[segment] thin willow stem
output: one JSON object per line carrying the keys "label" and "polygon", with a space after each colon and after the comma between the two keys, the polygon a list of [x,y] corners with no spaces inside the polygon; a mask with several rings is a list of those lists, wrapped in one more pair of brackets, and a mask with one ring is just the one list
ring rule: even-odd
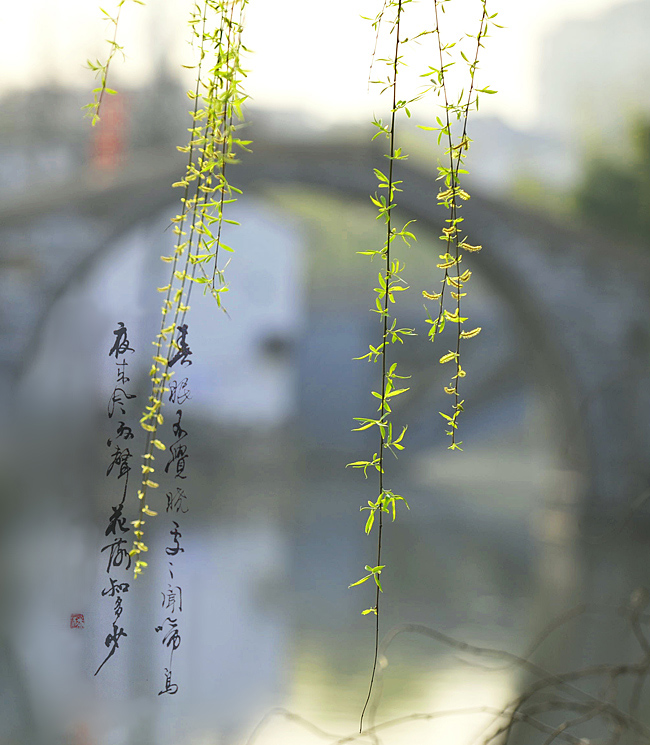
{"label": "thin willow stem", "polygon": [[[388,209],[385,254],[385,289],[383,301],[382,366],[382,380],[380,414],[382,418],[386,410],[386,392],[387,370],[386,354],[388,338],[388,314],[391,267],[390,249],[392,238],[392,228],[393,170],[395,157],[395,123],[397,107],[397,84],[400,40],[400,25],[402,10],[402,0],[398,0],[395,30],[396,35],[393,65],[393,92],[390,128],[388,187]],[[360,733],[363,729],[363,719],[372,695],[378,659],[380,620],[380,598],[381,590],[377,581],[375,603],[375,635],[373,664],[368,693],[360,717]],[[385,427],[380,426],[379,461],[379,501],[384,496],[384,479]],[[384,510],[380,507],[379,511],[377,549],[377,567],[381,566],[383,520]]]}
{"label": "thin willow stem", "polygon": [[[181,227],[188,209],[191,181],[187,180],[181,201],[184,206],[182,218],[178,226],[178,235],[171,268],[170,280],[162,307],[162,316],[157,351],[159,351],[164,337],[164,329],[168,327],[167,316],[174,286],[173,279],[177,271],[183,240],[183,232]],[[192,117],[192,135],[190,139],[186,173],[191,172],[199,139],[196,135],[196,122],[198,111],[202,67],[205,56],[204,41],[209,5],[209,0],[205,0],[202,13],[201,42],[194,94]],[[146,497],[150,472],[143,472],[138,493],[140,508],[135,527],[139,535],[134,535],[134,543],[132,550],[137,556],[139,552],[136,543],[143,543],[138,539],[142,538],[142,528],[147,510]],[[150,398],[152,405],[159,401],[160,410],[171,357],[172,346],[168,346],[167,364],[159,371],[157,362],[154,378],[160,378],[160,383],[152,382],[152,390]],[[159,421],[155,416],[151,421],[153,429],[147,430],[147,434],[143,458],[147,467],[154,460],[153,452]],[[176,316],[170,338],[174,337]],[[186,255],[185,268],[186,270],[189,253],[189,249]],[[194,200],[199,193],[197,183]],[[140,566],[136,560],[136,569]]]}
{"label": "thin willow stem", "polygon": [[[446,179],[447,193],[439,197],[450,210],[450,217],[446,220],[448,227],[443,230],[446,240],[446,257],[451,256],[450,250],[453,242],[454,249],[453,260],[446,260],[439,299],[438,314],[432,329],[432,342],[440,332],[445,314],[444,303],[447,284],[453,284],[455,289],[451,294],[456,300],[456,308],[453,316],[456,326],[456,344],[453,356],[457,373],[453,376],[453,387],[445,387],[445,391],[454,395],[454,414],[451,418],[443,415],[449,421],[451,442],[450,449],[460,449],[461,442],[456,440],[458,414],[463,410],[459,389],[460,380],[465,374],[461,366],[461,341],[463,337],[461,314],[463,280],[460,269],[462,258],[460,247],[468,244],[461,243],[458,225],[461,219],[458,215],[459,206],[458,199],[459,195],[466,199],[470,197],[460,188],[460,169],[468,143],[467,128],[470,107],[475,88],[474,83],[474,74],[477,68],[480,48],[487,19],[487,9],[484,0],[482,0],[482,13],[479,26],[476,49],[473,62],[469,63],[470,79],[464,110],[455,109],[457,118],[463,121],[462,132],[458,144],[454,145],[451,127],[450,107],[445,76],[445,68],[439,16],[439,8],[440,0],[434,0],[435,31],[437,40],[439,62],[438,83],[444,99],[445,123],[443,131],[447,140],[447,151],[449,158],[448,174]],[[455,267],[455,280],[450,278],[451,267]]]}

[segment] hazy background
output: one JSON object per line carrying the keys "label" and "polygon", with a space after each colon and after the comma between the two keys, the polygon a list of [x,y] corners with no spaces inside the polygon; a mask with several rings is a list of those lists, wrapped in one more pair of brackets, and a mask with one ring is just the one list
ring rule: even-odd
{"label": "hazy background", "polygon": [[[246,193],[230,211],[242,227],[227,229],[226,242],[236,248],[229,270],[228,318],[196,292],[189,321],[194,364],[185,370],[193,397],[183,406],[189,456],[178,580],[183,589],[182,642],[173,659],[178,695],[159,697],[165,663],[155,626],[159,623],[169,516],[150,521],[150,568],[125,597],[124,627],[129,635],[97,678],[112,607],[105,600],[104,528],[118,494],[116,482],[105,478],[114,426],[105,413],[116,371],[108,353],[118,321],[126,322],[133,347],[130,390],[138,395],[126,414],[133,428],[146,399],[148,361],[167,267],[157,259],[173,244],[167,225],[178,207],[164,189],[177,171],[174,149],[187,135],[186,65],[192,61],[185,23],[190,3],[125,4],[119,32],[128,60],[114,59],[111,82],[120,94],[108,100],[101,125],[92,130],[80,111],[94,83],[83,61],[106,55],[100,10],[88,1],[40,1],[4,6],[0,12],[0,446],[2,527],[0,531],[0,744],[229,745],[244,742],[267,711],[280,705],[341,736],[354,731],[367,688],[372,656],[371,588],[346,589],[375,554],[358,508],[374,495],[374,483],[344,465],[373,452],[373,440],[351,431],[353,417],[370,415],[378,367],[352,360],[378,337],[371,305],[374,268],[355,253],[382,245],[382,230],[365,195],[373,189],[370,118],[387,115],[387,104],[366,84],[374,36],[366,17],[379,11],[375,3],[334,0],[325,4],[251,1],[247,17],[249,119],[254,152],[240,168]],[[438,222],[434,209],[436,141],[415,128],[437,116],[434,100],[419,102],[399,135],[418,166],[403,197],[405,217],[418,213],[417,243],[403,256],[412,290],[398,305],[398,319],[419,333],[399,354],[412,386],[395,419],[409,424],[407,451],[389,466],[391,483],[412,505],[387,530],[383,631],[403,622],[423,623],[464,641],[522,654],[547,623],[581,601],[613,612],[582,615],[544,642],[535,659],[549,670],[639,658],[634,639],[614,611],[649,581],[646,502],[650,473],[649,283],[650,209],[650,2],[500,1],[489,6],[505,27],[488,40],[479,80],[500,92],[484,98],[470,125],[468,225],[484,251],[467,264],[475,271],[466,308],[483,333],[467,345],[463,453],[449,453],[438,411],[446,405],[438,349],[429,346],[421,290],[435,288]],[[403,634],[390,647],[377,719],[470,706],[503,706],[528,680],[518,669],[482,670],[431,639]],[[396,745],[436,738],[452,745],[471,742],[489,722],[477,715],[406,724],[381,737]],[[281,718],[258,735],[260,744],[323,741]],[[432,35],[410,53],[406,84],[413,85],[436,56]],[[449,22],[452,37],[478,23],[480,3],[463,0]],[[427,3],[412,3],[413,23],[432,26]],[[70,614],[84,613],[85,629],[70,629]],[[609,732],[574,730],[601,743]],[[159,498],[178,483],[163,476]],[[648,702],[642,697],[639,718],[648,722]]]}

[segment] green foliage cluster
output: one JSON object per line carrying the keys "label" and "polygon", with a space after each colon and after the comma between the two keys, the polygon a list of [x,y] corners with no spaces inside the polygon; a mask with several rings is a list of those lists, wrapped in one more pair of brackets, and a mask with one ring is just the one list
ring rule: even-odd
{"label": "green foliage cluster", "polygon": [[587,222],[611,234],[650,246],[650,122],[638,118],[631,128],[630,145],[630,157],[609,160],[601,155],[594,156],[587,160],[582,177],[575,191],[574,198],[577,211]]}

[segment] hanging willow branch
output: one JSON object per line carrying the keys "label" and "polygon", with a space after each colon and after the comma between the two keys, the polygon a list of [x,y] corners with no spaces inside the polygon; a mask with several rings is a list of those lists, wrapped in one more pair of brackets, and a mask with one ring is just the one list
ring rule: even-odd
{"label": "hanging willow branch", "polygon": [[[354,418],[359,424],[356,431],[378,428],[380,446],[371,459],[352,462],[349,466],[363,470],[365,477],[372,468],[378,473],[378,497],[360,509],[369,512],[365,525],[367,535],[377,523],[377,544],[375,565],[365,565],[366,575],[349,586],[354,587],[372,580],[375,586],[375,604],[362,613],[375,615],[374,655],[368,693],[360,716],[360,730],[373,691],[379,652],[380,600],[383,590],[380,577],[386,566],[382,561],[382,537],[385,512],[395,521],[398,501],[407,501],[385,485],[385,451],[404,450],[405,425],[395,437],[391,417],[392,399],[408,391],[400,382],[409,377],[397,374],[397,363],[390,363],[388,356],[390,345],[395,342],[403,343],[403,337],[415,334],[413,329],[399,328],[391,309],[396,293],[408,289],[402,277],[404,264],[391,254],[391,244],[398,236],[407,244],[416,237],[409,231],[410,221],[400,230],[395,228],[394,210],[402,182],[394,178],[394,164],[409,157],[396,144],[396,115],[402,108],[410,118],[409,104],[421,98],[423,93],[409,99],[398,97],[398,71],[403,62],[402,46],[408,41],[399,37],[404,8],[411,0],[384,0],[381,9],[372,22],[376,33],[375,50],[382,23],[386,24],[386,14],[392,10],[394,15],[389,31],[395,37],[392,57],[382,60],[390,70],[386,81],[373,81],[383,85],[382,92],[390,91],[393,97],[389,124],[376,119],[372,123],[378,130],[373,139],[383,134],[388,141],[388,173],[375,169],[379,191],[371,200],[378,210],[377,219],[383,219],[386,226],[386,238],[382,249],[362,252],[372,259],[379,256],[384,262],[378,277],[374,311],[381,317],[382,333],[378,346],[369,345],[369,352],[358,358],[381,363],[381,386],[371,394],[379,400],[378,416]],[[463,408],[458,381],[466,375],[460,364],[460,342],[481,333],[479,328],[464,332],[462,325],[467,319],[461,316],[461,299],[466,294],[462,290],[472,273],[460,271],[461,251],[477,251],[481,246],[472,246],[461,235],[459,226],[463,219],[459,214],[460,200],[469,199],[469,194],[460,187],[460,175],[466,172],[461,168],[468,147],[467,124],[470,107],[478,104],[478,92],[492,93],[489,89],[475,89],[474,75],[478,65],[478,54],[488,30],[488,22],[495,17],[487,14],[486,0],[481,0],[482,11],[479,29],[476,37],[476,51],[472,62],[460,51],[469,68],[470,83],[466,97],[462,90],[456,103],[451,104],[444,74],[453,61],[444,63],[454,44],[443,45],[440,30],[438,9],[450,0],[434,0],[435,30],[419,32],[409,40],[415,41],[431,33],[436,33],[439,67],[430,67],[425,76],[434,76],[425,92],[433,89],[444,101],[445,122],[438,119],[438,127],[422,127],[437,130],[439,143],[443,136],[447,139],[448,166],[439,165],[439,177],[445,181],[445,188],[438,194],[438,201],[451,211],[440,239],[446,242],[446,252],[440,256],[438,267],[444,270],[442,293],[424,293],[425,298],[440,300],[438,319],[430,319],[432,340],[449,322],[456,325],[456,349],[443,356],[441,362],[455,361],[456,372],[445,392],[454,396],[454,415],[441,414],[450,424],[451,449],[460,449],[461,442],[456,440],[457,419]],[[463,126],[458,142],[453,140],[451,123],[454,116]],[[445,309],[445,289],[448,284],[455,304],[454,310]]]}
{"label": "hanging willow branch", "polygon": [[[154,342],[155,352],[149,374],[151,381],[151,396],[140,421],[147,434],[139,492],[140,514],[134,522],[134,542],[130,554],[137,557],[134,570],[136,577],[147,564],[139,555],[149,550],[143,540],[145,517],[157,514],[145,503],[148,490],[158,488],[158,482],[154,481],[156,450],[165,450],[165,445],[158,437],[158,429],[163,423],[163,399],[173,372],[171,368],[187,332],[185,321],[193,283],[199,283],[209,289],[219,307],[223,309],[221,296],[228,290],[223,269],[218,264],[220,247],[229,252],[231,248],[221,242],[221,229],[223,222],[235,223],[223,216],[224,205],[236,200],[231,195],[241,191],[226,181],[226,164],[237,162],[237,151],[251,143],[237,138],[238,121],[243,118],[242,105],[246,97],[240,89],[244,72],[241,67],[243,15],[248,0],[205,0],[203,7],[195,6],[190,22],[198,47],[195,89],[187,93],[193,104],[189,144],[178,149],[188,155],[185,177],[173,185],[183,189],[182,210],[172,221],[177,239],[173,255],[160,257],[171,269],[169,284],[157,289],[165,294],[160,331]],[[204,72],[212,58],[215,62]],[[195,276],[198,267],[201,276]]]}
{"label": "hanging willow branch", "polygon": [[[467,134],[469,111],[474,105],[478,111],[479,93],[492,94],[496,92],[488,87],[480,88],[475,87],[475,76],[479,61],[479,54],[490,25],[499,26],[493,20],[498,14],[488,15],[486,0],[481,0],[482,9],[478,33],[465,35],[476,40],[474,57],[471,61],[459,48],[460,59],[467,65],[469,76],[466,97],[463,88],[456,101],[451,97],[447,82],[447,70],[459,60],[454,58],[456,43],[443,43],[440,25],[440,9],[444,13],[446,0],[434,0],[435,29],[439,67],[431,66],[423,76],[429,78],[432,85],[428,88],[443,99],[444,120],[437,118],[437,126],[420,126],[420,129],[438,131],[438,144],[444,139],[447,145],[445,154],[448,158],[448,165],[438,165],[439,180],[444,180],[444,188],[439,191],[436,201],[450,212],[439,239],[445,243],[445,252],[439,255],[438,269],[443,270],[442,287],[440,293],[423,291],[423,298],[439,301],[437,317],[426,319],[432,325],[429,334],[432,341],[443,332],[447,323],[453,324],[455,329],[455,349],[449,351],[440,358],[440,364],[454,362],[455,373],[444,390],[453,397],[452,414],[440,413],[449,427],[446,433],[451,439],[450,450],[461,450],[462,441],[457,439],[458,421],[464,402],[460,397],[459,382],[467,374],[461,365],[461,341],[477,336],[481,330],[480,326],[465,332],[462,325],[469,319],[461,314],[462,298],[468,294],[464,291],[472,273],[467,269],[462,272],[460,267],[464,252],[475,252],[481,250],[482,246],[470,244],[460,227],[464,219],[459,213],[463,202],[471,197],[461,185],[461,175],[468,172],[462,168],[471,141]],[[449,285],[453,309],[445,308],[445,294]],[[454,140],[452,128],[454,120],[460,123],[460,136]]]}
{"label": "hanging willow branch", "polygon": [[374,172],[378,180],[378,192],[371,200],[378,210],[377,218],[385,221],[386,237],[381,249],[361,253],[371,258],[380,257],[384,265],[378,276],[374,312],[379,315],[382,331],[378,346],[369,345],[369,352],[357,359],[381,363],[381,389],[371,393],[379,401],[378,418],[355,417],[359,424],[355,431],[377,428],[379,435],[379,445],[371,460],[356,461],[347,465],[364,470],[365,477],[373,467],[378,474],[378,498],[360,509],[369,511],[364,530],[369,535],[377,522],[377,545],[375,566],[366,565],[367,574],[349,586],[359,586],[372,578],[375,585],[375,604],[362,613],[375,615],[375,633],[374,656],[368,694],[360,718],[360,728],[371,695],[377,664],[380,618],[380,595],[383,591],[380,576],[385,567],[382,563],[382,534],[385,513],[390,514],[395,521],[398,502],[403,501],[408,508],[405,498],[386,487],[384,462],[387,451],[396,452],[404,449],[403,439],[407,428],[403,427],[399,434],[394,433],[391,419],[393,399],[408,391],[408,387],[400,387],[400,381],[409,377],[398,374],[396,362],[389,365],[387,357],[389,345],[396,342],[403,343],[403,337],[413,335],[414,329],[397,327],[397,321],[390,308],[395,302],[397,293],[409,289],[401,275],[405,265],[391,255],[391,245],[395,238],[400,238],[407,244],[416,237],[408,230],[410,222],[400,230],[394,227],[393,209],[396,205],[395,198],[401,182],[394,178],[394,163],[408,157],[395,143],[397,111],[404,109],[409,116],[408,103],[397,96],[398,69],[401,63],[400,28],[405,0],[392,1],[385,4],[373,23],[377,33],[387,10],[394,9],[395,14],[390,31],[395,37],[393,58],[382,60],[389,69],[388,81],[373,81],[385,83],[382,92],[389,91],[393,94],[390,119],[387,125],[376,118],[373,123],[377,130],[373,140],[383,134],[388,141],[388,152],[385,156],[389,162],[387,174],[375,167]]}
{"label": "hanging willow branch", "polygon": [[[99,85],[92,91],[94,97],[92,102],[81,108],[86,111],[85,116],[91,118],[91,125],[95,126],[100,119],[100,110],[104,95],[115,95],[116,91],[107,87],[107,83],[110,65],[117,52],[123,52],[123,47],[117,42],[119,22],[122,10],[126,0],[119,0],[114,17],[104,9],[100,9],[106,20],[113,29],[112,37],[106,40],[109,46],[109,53],[106,61],[102,62],[98,59],[94,62],[87,60],[87,67],[95,73],[95,78],[99,80]],[[131,0],[137,4],[142,5],[146,4],[141,0]]]}

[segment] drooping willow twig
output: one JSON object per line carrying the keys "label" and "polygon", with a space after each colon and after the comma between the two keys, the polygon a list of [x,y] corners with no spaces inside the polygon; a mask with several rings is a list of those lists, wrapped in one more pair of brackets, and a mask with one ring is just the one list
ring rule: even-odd
{"label": "drooping willow twig", "polygon": [[[105,18],[113,27],[113,33],[112,38],[106,40],[109,46],[109,53],[105,62],[98,59],[94,62],[87,60],[87,67],[95,73],[95,78],[99,80],[99,84],[93,91],[93,101],[83,106],[81,110],[85,110],[85,116],[91,118],[91,125],[95,126],[100,120],[100,110],[104,95],[113,95],[117,92],[107,86],[109,71],[113,59],[118,51],[123,52],[123,47],[117,42],[119,23],[122,10],[126,0],[119,0],[116,9],[115,15],[111,16],[104,8],[100,9]],[[143,0],[132,0],[135,4],[144,5]]]}
{"label": "drooping willow twig", "polygon": [[[461,450],[462,441],[457,439],[458,419],[463,410],[464,401],[460,398],[459,381],[467,374],[461,365],[461,340],[473,338],[481,332],[480,326],[465,332],[463,325],[467,318],[461,315],[462,298],[467,294],[463,292],[472,272],[467,269],[461,273],[462,252],[474,252],[481,249],[481,245],[471,245],[463,235],[460,226],[464,219],[459,213],[462,206],[458,200],[465,201],[471,197],[460,183],[460,176],[467,172],[462,168],[470,142],[467,129],[470,108],[475,105],[478,109],[478,93],[496,93],[488,87],[476,88],[475,75],[479,62],[479,54],[490,25],[498,26],[493,20],[497,14],[488,15],[486,0],[481,0],[482,9],[478,32],[475,37],[468,33],[468,38],[476,38],[475,52],[471,62],[462,50],[460,57],[468,65],[469,79],[466,97],[463,89],[455,103],[450,96],[447,72],[455,62],[449,57],[457,44],[443,42],[440,21],[440,10],[444,11],[444,0],[434,0],[435,35],[437,44],[438,67],[432,65],[423,76],[429,78],[432,89],[443,99],[444,121],[437,117],[437,126],[421,126],[420,129],[438,131],[438,145],[444,137],[447,144],[448,165],[438,165],[439,179],[444,180],[444,188],[439,191],[436,201],[450,211],[440,238],[445,244],[445,253],[441,254],[437,268],[443,270],[442,287],[440,293],[423,291],[424,299],[439,300],[437,318],[427,318],[431,326],[429,334],[432,341],[444,330],[447,323],[454,324],[456,329],[455,349],[449,351],[440,358],[440,363],[455,362],[455,372],[449,385],[444,387],[445,392],[454,397],[453,414],[440,413],[450,429],[445,433],[451,438],[450,450]],[[448,285],[456,305],[453,311],[445,308],[445,293]],[[461,123],[461,133],[458,141],[454,141],[452,130],[452,119]]]}
{"label": "drooping willow twig", "polygon": [[377,194],[370,198],[378,210],[377,219],[383,219],[386,227],[386,237],[382,249],[362,253],[372,258],[380,257],[384,264],[378,275],[374,312],[379,315],[382,329],[380,342],[377,346],[369,345],[369,352],[356,359],[381,363],[381,390],[371,392],[379,401],[378,418],[356,417],[359,425],[354,431],[363,431],[376,427],[379,434],[378,450],[370,460],[354,461],[349,466],[362,469],[367,478],[368,469],[374,468],[378,475],[378,498],[360,509],[369,511],[365,526],[365,534],[370,534],[376,522],[377,526],[376,562],[374,566],[366,565],[366,575],[349,586],[354,587],[373,579],[375,587],[375,605],[363,611],[364,615],[375,614],[374,655],[368,693],[360,717],[360,729],[362,729],[364,715],[371,697],[377,664],[380,622],[380,596],[383,591],[380,576],[385,567],[382,563],[382,537],[385,513],[396,517],[397,503],[402,501],[409,507],[403,497],[385,486],[385,456],[387,451],[396,452],[404,449],[403,440],[406,430],[405,426],[399,435],[394,435],[391,417],[393,399],[410,389],[397,387],[406,377],[397,373],[397,363],[388,364],[387,354],[389,345],[396,342],[403,343],[404,337],[415,334],[412,328],[397,328],[397,321],[390,309],[397,293],[408,289],[401,275],[405,265],[391,255],[391,243],[398,237],[408,245],[415,237],[409,230],[409,222],[400,231],[395,226],[393,211],[396,205],[395,198],[401,182],[394,178],[394,163],[407,157],[396,144],[396,116],[399,110],[406,109],[407,102],[399,99],[397,94],[398,70],[401,60],[400,26],[403,12],[403,0],[385,3],[373,24],[377,32],[388,8],[395,10],[391,31],[395,36],[393,57],[384,60],[390,71],[389,81],[383,90],[389,90],[393,96],[389,123],[385,126],[380,119],[373,122],[378,130],[373,139],[383,134],[388,139],[388,172],[374,168],[379,190],[386,189],[386,196]]}
{"label": "drooping willow twig", "polygon": [[[391,115],[388,125],[377,119],[372,123],[379,129],[375,136],[384,135],[388,140],[388,174],[375,168],[379,189],[387,189],[386,195],[371,198],[386,226],[386,239],[382,250],[363,252],[373,258],[383,258],[383,268],[379,275],[375,311],[380,315],[382,326],[381,340],[377,346],[369,345],[369,352],[359,358],[381,363],[381,390],[371,392],[379,401],[379,418],[355,418],[360,423],[356,430],[379,429],[379,447],[370,460],[355,461],[347,465],[362,469],[367,477],[368,470],[374,468],[378,474],[378,498],[361,509],[369,511],[365,529],[367,535],[371,532],[377,515],[377,549],[375,565],[366,565],[367,574],[349,587],[359,585],[371,579],[375,582],[375,605],[363,612],[375,614],[375,648],[369,688],[360,719],[360,728],[372,694],[377,666],[380,618],[381,574],[385,567],[382,563],[382,535],[384,524],[384,513],[391,513],[394,521],[397,501],[405,501],[403,497],[384,487],[384,457],[387,450],[404,450],[403,438],[407,427],[394,439],[390,400],[410,389],[397,387],[406,376],[398,375],[396,363],[388,365],[387,354],[390,344],[414,333],[413,329],[398,329],[396,320],[388,311],[396,292],[408,289],[401,276],[405,266],[391,255],[391,243],[398,236],[408,244],[414,237],[408,223],[399,231],[394,226],[395,196],[402,182],[394,179],[394,163],[407,157],[396,145],[396,113],[402,109],[410,116],[408,105],[423,95],[408,99],[398,97],[398,69],[404,64],[400,28],[406,0],[392,0],[383,4],[372,24],[376,32],[375,49],[381,25],[390,9],[396,12],[389,32],[395,35],[393,56],[382,60],[390,70],[387,84],[379,80],[392,95]],[[463,92],[454,108],[450,105],[447,92],[443,54],[454,45],[442,46],[438,13],[439,0],[435,0],[434,7],[440,69],[429,68],[437,73],[437,80],[432,87],[444,96],[445,124],[440,123],[440,138],[444,133],[448,138],[449,167],[439,166],[440,176],[445,179],[446,188],[437,199],[451,209],[451,215],[441,237],[447,242],[447,250],[438,266],[444,269],[443,292],[437,295],[425,293],[425,297],[440,298],[440,313],[437,321],[431,321],[434,331],[442,331],[446,322],[455,322],[458,328],[456,351],[442,357],[441,362],[456,359],[456,373],[452,387],[445,388],[455,399],[453,416],[442,414],[450,424],[451,449],[460,449],[461,442],[456,440],[457,419],[462,407],[457,380],[465,374],[460,364],[460,339],[477,335],[481,330],[462,331],[461,302],[463,285],[469,278],[469,272],[460,274],[460,250],[479,250],[459,237],[458,197],[464,199],[469,196],[459,185],[460,168],[468,142],[466,127],[470,105],[476,101],[474,89],[474,73],[478,64],[478,53],[487,30],[486,26],[487,12],[484,0],[474,61],[469,63],[471,83],[466,103]],[[463,120],[463,130],[459,146],[453,143],[451,131],[451,113]],[[444,309],[444,288],[448,282],[453,286],[452,294],[456,301],[455,313]],[[412,41],[432,32],[423,31],[415,36]],[[452,277],[449,270],[456,266],[456,277]]]}
{"label": "drooping willow twig", "polygon": [[[173,255],[160,257],[171,265],[170,282],[158,290],[165,293],[160,332],[154,342],[155,352],[149,374],[151,381],[151,395],[140,422],[147,435],[139,492],[140,512],[134,523],[134,541],[130,554],[136,557],[134,573],[137,577],[148,564],[139,556],[148,549],[143,540],[145,517],[156,514],[146,503],[147,490],[159,488],[152,477],[155,471],[155,450],[165,450],[165,445],[158,437],[158,429],[163,423],[163,400],[173,373],[170,369],[186,344],[187,326],[185,322],[192,287],[195,282],[205,285],[222,309],[221,295],[228,290],[223,271],[218,268],[219,249],[232,250],[221,242],[221,226],[223,222],[234,222],[223,217],[224,204],[234,201],[231,194],[240,191],[228,183],[225,174],[226,163],[236,162],[236,149],[245,149],[249,143],[236,136],[235,118],[240,119],[245,96],[241,90],[241,81],[245,74],[241,67],[243,15],[247,0],[205,0],[202,8],[196,6],[190,23],[199,46],[195,88],[187,94],[193,100],[192,123],[189,145],[177,148],[188,155],[185,177],[174,185],[183,189],[182,212],[172,219],[177,240]],[[203,73],[210,55],[215,59],[204,81]],[[211,228],[214,223],[218,224],[217,235]],[[196,277],[198,267],[202,276]]]}

